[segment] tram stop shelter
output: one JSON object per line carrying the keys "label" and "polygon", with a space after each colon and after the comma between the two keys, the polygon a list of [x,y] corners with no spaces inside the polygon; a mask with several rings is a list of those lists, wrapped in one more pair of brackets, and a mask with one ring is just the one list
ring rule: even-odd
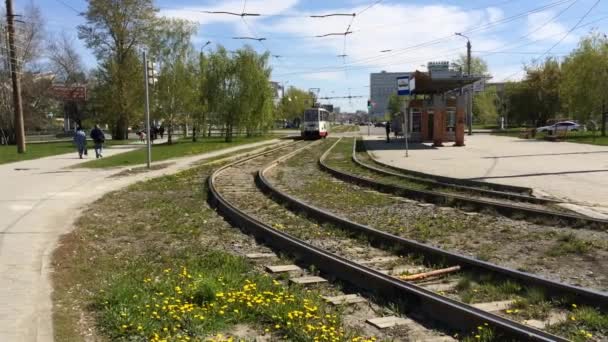
{"label": "tram stop shelter", "polygon": [[[443,142],[454,142],[454,146],[464,146],[465,119],[467,96],[472,90],[472,84],[486,77],[483,76],[465,75],[459,72],[453,72],[429,73],[417,71],[411,74],[415,81],[415,87],[406,108],[408,115],[408,139],[413,142],[433,142],[433,146],[443,146]],[[464,91],[465,86],[470,90]]]}

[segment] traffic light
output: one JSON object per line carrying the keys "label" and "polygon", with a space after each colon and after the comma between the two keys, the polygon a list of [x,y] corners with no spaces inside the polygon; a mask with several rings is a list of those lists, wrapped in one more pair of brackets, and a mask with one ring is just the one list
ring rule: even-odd
{"label": "traffic light", "polygon": [[148,84],[154,86],[158,80],[158,77],[157,79],[158,74],[156,70],[156,63],[153,62],[149,60],[147,62],[147,68]]}
{"label": "traffic light", "polygon": [[368,100],[367,102],[367,106],[368,110],[371,110],[372,108],[372,104],[371,100]]}

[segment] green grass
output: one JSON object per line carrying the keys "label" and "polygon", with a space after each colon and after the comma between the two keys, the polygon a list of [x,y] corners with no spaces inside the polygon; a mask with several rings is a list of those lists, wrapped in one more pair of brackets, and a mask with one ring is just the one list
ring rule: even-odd
{"label": "green grass", "polygon": [[27,144],[26,149],[26,153],[22,154],[17,154],[17,147],[14,145],[0,145],[0,164],[15,162],[24,160],[28,160],[72,152],[77,153],[72,142],[54,142],[52,143]]}
{"label": "green grass", "polygon": [[577,254],[582,255],[587,253],[593,246],[591,242],[577,238],[573,233],[560,235],[555,244],[552,248],[547,251],[547,255],[556,257],[568,254]]}
{"label": "green grass", "polygon": [[[76,149],[72,141],[59,141],[57,142],[35,143],[26,144],[26,153],[22,154],[17,154],[17,149],[15,145],[0,145],[0,164],[15,162],[19,161],[35,159],[72,152],[76,154]],[[128,144],[133,141],[117,140],[108,140],[105,145],[107,146]],[[89,149],[92,149],[93,145],[89,140],[88,145]]]}
{"label": "green grass", "polygon": [[[207,192],[204,181],[217,166],[203,165],[177,174],[142,182],[105,196],[92,205],[77,221],[75,230],[62,238],[60,245],[53,255],[54,313],[55,340],[62,341],[105,340],[120,341],[156,341],[160,340],[179,341],[188,336],[191,341],[225,340],[234,335],[236,325],[250,327],[254,336],[264,335],[272,340],[307,341],[323,336],[322,327],[341,329],[341,309],[325,306],[316,290],[295,286],[289,288],[260,271],[259,267],[244,258],[230,253],[235,245],[250,246],[251,239],[232,227],[206,203]],[[355,337],[359,331],[346,331],[340,340]],[[308,323],[316,329],[309,331]]]}
{"label": "green grass", "polygon": [[354,132],[359,132],[359,126],[353,125],[336,125],[331,127],[330,133],[335,133]]}
{"label": "green grass", "polygon": [[[166,144],[154,145],[152,148],[152,160],[155,162],[180,157],[184,157],[209,152],[245,144],[276,138],[278,136],[272,135],[266,135],[248,138],[236,138],[230,143],[224,142],[223,138],[211,138],[201,139],[197,142],[179,140],[170,145]],[[137,165],[146,163],[146,149],[143,147],[136,150],[115,155],[110,157],[93,160],[78,165],[77,167],[88,168],[96,168],[119,167]]]}

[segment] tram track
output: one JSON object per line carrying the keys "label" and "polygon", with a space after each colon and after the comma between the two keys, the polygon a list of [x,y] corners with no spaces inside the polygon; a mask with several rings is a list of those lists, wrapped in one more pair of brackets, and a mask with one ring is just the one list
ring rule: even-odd
{"label": "tram track", "polygon": [[[216,171],[209,179],[210,200],[227,219],[243,229],[252,233],[272,247],[293,255],[302,262],[309,265],[315,265],[325,274],[390,300],[397,298],[405,300],[405,304],[410,307],[413,302],[429,320],[439,321],[444,325],[460,331],[473,329],[487,322],[502,335],[519,340],[528,340],[559,341],[564,339],[476,308],[453,299],[442,296],[418,286],[402,281],[375,268],[365,266],[365,262],[354,262],[359,256],[342,252],[340,246],[354,240],[329,236],[325,240],[337,240],[333,246],[317,245],[324,239],[316,239],[317,244],[311,244],[310,236],[306,239],[307,229],[296,229],[288,234],[280,223],[264,223],[272,220],[273,214],[260,212],[261,198],[249,204],[241,202],[242,196],[234,196],[224,192],[223,186],[215,181],[228,168],[236,169],[234,165],[228,165]],[[315,220],[330,222],[341,228],[351,229],[353,224],[332,214],[310,206],[274,188],[264,176],[264,172],[300,152],[295,151],[275,161],[257,173],[256,181],[260,187],[269,192],[283,204],[292,207],[297,207]],[[468,268],[480,267],[477,260],[470,260],[470,265],[464,263],[462,259],[432,247],[409,242],[406,246],[400,241],[401,246],[410,252],[418,248],[420,253],[428,253],[431,261],[434,253],[445,261],[447,257],[456,257],[457,262]],[[382,241],[383,232],[375,232],[380,239],[373,238],[372,229],[366,226],[366,230],[355,230],[359,234],[365,235],[374,242],[379,242],[384,247],[373,253],[380,253],[390,245]],[[262,160],[247,168],[249,173],[256,168],[261,168]],[[592,292],[581,289],[580,297]],[[275,206],[269,210],[274,213],[280,209]],[[292,235],[304,234],[304,240]],[[605,295],[599,294],[604,304],[606,300]],[[596,304],[598,294],[592,294]],[[489,264],[483,266],[491,268],[496,266]],[[231,174],[228,178],[224,174],[224,178],[235,179]],[[332,248],[333,253],[322,247]],[[390,237],[393,242],[400,238]],[[571,291],[572,287],[566,286]]]}
{"label": "tram track", "polygon": [[[608,220],[589,217],[562,211],[546,209],[547,206],[558,202],[514,193],[496,190],[489,191],[482,188],[478,188],[434,181],[425,180],[392,172],[361,162],[356,154],[356,141],[354,139],[352,149],[352,162],[363,170],[375,173],[375,177],[352,171],[348,172],[331,166],[325,161],[331,150],[327,151],[318,161],[321,169],[331,174],[336,178],[384,192],[420,201],[447,206],[463,207],[473,211],[491,210],[504,216],[527,220],[536,223],[550,223],[575,228],[583,228],[601,230],[608,230]],[[431,184],[451,191],[438,191],[425,189]],[[403,179],[404,183],[386,181],[386,177]],[[472,192],[487,197],[477,197],[462,191]]]}

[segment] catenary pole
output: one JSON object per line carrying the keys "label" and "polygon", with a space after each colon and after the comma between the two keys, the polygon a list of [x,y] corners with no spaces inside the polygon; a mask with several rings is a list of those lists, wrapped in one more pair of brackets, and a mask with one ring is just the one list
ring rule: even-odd
{"label": "catenary pole", "polygon": [[151,147],[150,125],[149,102],[149,88],[148,81],[149,83],[148,67],[148,63],[146,53],[147,52],[143,51],[144,78],[145,94],[145,114],[146,128],[147,142],[146,140],[147,146],[147,168],[151,168]]}
{"label": "catenary pole", "polygon": [[[472,112],[473,90],[469,87],[468,98],[467,109],[469,117],[468,124],[469,122],[468,129],[468,135],[472,135],[472,124],[473,126],[472,119],[473,121]],[[467,37],[467,74],[470,78],[471,76],[471,44],[469,39]]]}
{"label": "catenary pole", "polygon": [[21,92],[21,87],[19,73],[19,64],[17,60],[17,55],[15,45],[15,39],[14,16],[12,0],[6,0],[7,22],[8,35],[9,45],[10,65],[13,90],[14,118],[15,134],[18,153],[26,153],[26,147],[25,136]]}

